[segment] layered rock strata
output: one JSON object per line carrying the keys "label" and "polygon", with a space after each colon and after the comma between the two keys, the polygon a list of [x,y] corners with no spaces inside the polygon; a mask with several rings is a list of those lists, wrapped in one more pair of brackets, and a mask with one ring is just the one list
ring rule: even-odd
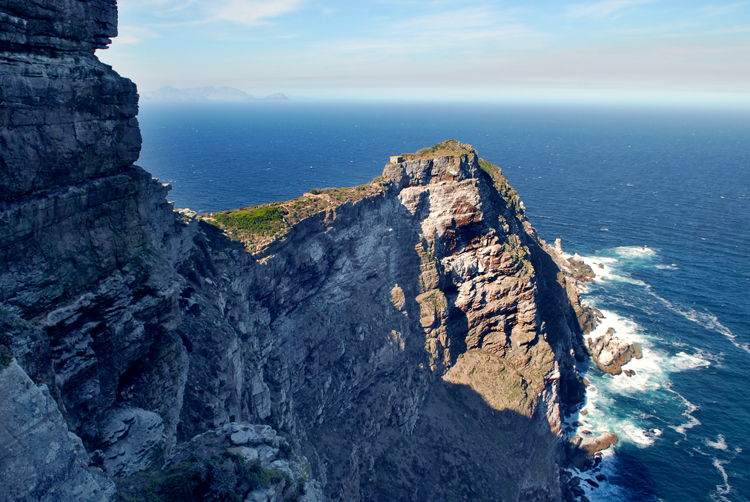
{"label": "layered rock strata", "polygon": [[[115,34],[113,0],[26,2],[13,0],[0,6],[0,22],[5,23],[0,46],[0,237],[1,345],[9,349],[16,361],[0,371],[11,394],[0,407],[8,435],[0,450],[5,465],[0,480],[18,500],[36,500],[42,491],[86,488],[56,500],[107,500],[114,494],[110,477],[121,490],[131,490],[138,475],[152,475],[204,450],[205,469],[240,429],[268,426],[282,437],[297,465],[310,465],[309,479],[330,500],[450,500],[459,496],[487,500],[560,500],[559,466],[564,456],[560,428],[565,403],[581,400],[583,387],[575,372],[576,360],[584,357],[580,334],[590,312],[581,303],[568,265],[534,233],[517,195],[496,167],[481,160],[470,146],[451,141],[385,166],[383,176],[341,203],[328,200],[285,226],[251,253],[218,227],[172,208],[165,198],[167,189],[134,164],[140,147],[135,86],[98,61],[92,53]],[[56,461],[23,458],[25,445],[58,444]],[[301,496],[278,477],[269,495],[281,500]],[[233,461],[222,468],[259,473],[252,465]],[[235,487],[243,498],[255,490],[238,481]],[[260,449],[236,443],[240,457]],[[206,445],[200,441],[220,435],[222,444]],[[37,472],[29,483],[18,482],[31,470]],[[287,463],[293,481],[302,476]]]}

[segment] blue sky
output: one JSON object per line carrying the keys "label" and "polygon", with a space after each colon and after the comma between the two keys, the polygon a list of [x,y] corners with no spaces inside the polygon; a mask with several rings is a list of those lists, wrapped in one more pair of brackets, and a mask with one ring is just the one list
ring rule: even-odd
{"label": "blue sky", "polygon": [[324,99],[549,100],[694,101],[750,104],[750,1],[711,2],[688,0],[610,0],[587,2],[518,1],[384,0],[346,2],[335,0],[119,0],[120,34],[107,51],[97,51],[100,58],[147,91],[166,85],[185,87],[230,85],[258,96],[275,92]]}

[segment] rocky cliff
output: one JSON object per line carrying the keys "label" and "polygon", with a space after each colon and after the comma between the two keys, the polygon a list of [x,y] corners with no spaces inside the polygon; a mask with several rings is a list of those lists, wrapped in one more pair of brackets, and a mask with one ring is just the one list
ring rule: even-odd
{"label": "rocky cliff", "polygon": [[579,338],[589,314],[579,301],[569,264],[534,233],[517,195],[496,166],[480,159],[470,146],[451,141],[387,163],[382,177],[363,187],[324,191],[264,209],[271,226],[245,225],[256,208],[196,218],[189,211],[175,211],[165,198],[168,189],[134,164],[140,148],[136,88],[93,55],[117,32],[114,0],[10,0],[0,5],[0,253],[0,350],[2,389],[0,447],[2,485],[11,487],[0,500],[109,500],[113,498],[183,500],[210,495],[220,500],[400,500],[560,500],[559,469],[564,457],[560,428],[565,406],[583,397],[574,362],[585,354]]}

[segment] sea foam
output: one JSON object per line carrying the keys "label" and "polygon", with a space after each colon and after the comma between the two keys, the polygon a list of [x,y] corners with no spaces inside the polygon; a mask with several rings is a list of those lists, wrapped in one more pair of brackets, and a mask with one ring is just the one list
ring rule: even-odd
{"label": "sea foam", "polygon": [[726,337],[735,347],[744,351],[750,354],[750,344],[738,342],[737,337],[732,331],[721,323],[715,315],[710,312],[699,312],[691,308],[684,308],[674,305],[673,303],[657,294],[649,289],[650,294],[672,311],[697,324],[708,330],[714,331]]}

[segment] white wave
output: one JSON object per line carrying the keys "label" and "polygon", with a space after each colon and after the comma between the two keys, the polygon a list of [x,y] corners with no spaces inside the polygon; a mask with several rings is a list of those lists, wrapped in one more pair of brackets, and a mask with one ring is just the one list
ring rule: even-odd
{"label": "white wave", "polygon": [[646,246],[641,247],[633,246],[627,246],[623,247],[618,247],[614,249],[615,253],[620,256],[626,259],[650,259],[656,256],[657,254],[656,250],[653,249]]}
{"label": "white wave", "polygon": [[633,389],[641,391],[658,389],[667,380],[670,373],[706,367],[710,367],[711,362],[701,353],[689,354],[682,351],[670,356],[667,352],[655,348],[649,338],[645,336],[641,327],[633,321],[608,310],[601,310],[603,317],[595,330],[584,337],[593,340],[603,335],[612,327],[615,331],[615,336],[629,343],[637,343],[641,346],[643,354],[642,359],[631,359],[625,368],[635,370],[635,375],[631,377],[620,375],[615,377],[611,386],[617,390]]}
{"label": "white wave", "polygon": [[[576,432],[589,431],[594,436],[611,431],[618,435],[620,443],[646,448],[657,446],[664,432],[654,427],[660,422],[687,439],[690,430],[702,424],[693,414],[700,408],[672,389],[671,374],[708,368],[717,358],[688,346],[669,351],[660,348],[665,342],[658,333],[650,334],[632,320],[609,310],[602,309],[603,318],[595,330],[584,338],[594,339],[605,334],[609,328],[615,328],[615,336],[630,343],[640,343],[644,357],[632,360],[623,368],[635,371],[633,376],[622,375],[613,376],[600,373],[597,369],[593,369],[586,375],[590,383],[586,392],[586,414],[574,417],[570,423],[579,422]],[[658,255],[657,250],[645,247],[623,247],[608,250],[609,256],[588,256],[580,258],[590,266],[596,275],[594,283],[611,282],[624,282],[644,287],[653,294],[649,285],[629,277],[628,268],[645,266],[676,270],[676,265],[656,265],[652,262]],[[599,488],[593,488],[582,482],[588,497],[592,502],[624,500],[629,497],[618,487],[605,482],[599,483]],[[622,408],[622,397],[643,399],[652,406],[653,414],[638,413],[625,414]],[[606,459],[616,456],[619,444],[603,452],[602,468],[615,468],[615,463]],[[719,449],[722,445],[720,436],[716,442],[708,440],[707,445]],[[714,317],[715,329],[719,329],[720,323]],[[711,323],[711,319],[703,317],[702,322]],[[599,292],[596,286],[592,284],[592,291]]]}
{"label": "white wave", "polygon": [[[586,496],[591,502],[620,502],[631,499],[626,487],[608,482],[617,475],[614,459],[615,453],[611,448],[602,452],[602,459],[597,472],[585,471],[579,471],[575,469],[569,469],[568,472],[572,475],[580,477],[583,481],[579,484],[584,491]],[[584,480],[590,480],[595,482],[599,486],[595,488]],[[600,481],[596,478],[596,474],[603,474],[605,479]]]}
{"label": "white wave", "polygon": [[705,438],[704,443],[710,447],[719,450],[726,451],[728,448],[724,435],[719,434],[715,442]]}
{"label": "white wave", "polygon": [[746,343],[741,343],[737,341],[737,336],[729,329],[720,322],[716,316],[709,312],[699,312],[691,308],[681,308],[650,290],[649,291],[652,295],[672,311],[697,324],[698,324],[706,329],[714,331],[728,338],[735,347],[744,351],[750,354],[750,344]]}
{"label": "white wave", "polygon": [[698,357],[706,363],[713,365],[717,367],[723,367],[722,364],[726,355],[722,352],[715,354],[702,349],[690,347],[688,344],[684,344],[682,348],[684,348],[696,351],[694,355],[696,357]]}
{"label": "white wave", "polygon": [[600,310],[602,317],[598,326],[584,338],[595,339],[605,334],[612,327],[615,331],[616,336],[629,342],[638,341],[642,341],[642,336],[639,335],[640,327],[633,321],[608,310],[604,309]]}
{"label": "white wave", "polygon": [[672,264],[668,265],[659,264],[655,266],[657,269],[664,270],[677,270],[679,269],[676,264]]}
{"label": "white wave", "polygon": [[642,448],[653,445],[655,442],[657,437],[661,435],[661,431],[657,429],[646,430],[638,426],[634,423],[630,421],[624,421],[619,424],[620,436],[619,434],[621,440],[627,441]]}
{"label": "white wave", "polygon": [[609,310],[602,310],[603,317],[599,326],[585,338],[595,339],[604,334],[611,328],[615,328],[615,336],[630,343],[639,343],[642,349],[643,357],[639,359],[633,359],[623,367],[636,372],[632,377],[624,374],[613,376],[599,374],[596,369],[589,377],[591,384],[587,389],[587,414],[578,420],[583,424],[581,428],[590,430],[597,434],[607,431],[613,431],[624,441],[640,447],[647,447],[653,445],[661,434],[659,430],[638,425],[650,417],[631,417],[617,419],[608,411],[616,407],[616,396],[650,395],[652,399],[664,399],[664,392],[674,394],[682,401],[683,415],[687,419],[684,423],[669,426],[685,437],[688,430],[699,425],[700,421],[691,414],[699,408],[672,389],[670,374],[709,367],[712,363],[699,353],[690,354],[684,351],[672,354],[657,348],[641,327],[636,323]]}
{"label": "white wave", "polygon": [[681,414],[688,419],[686,422],[678,426],[669,426],[674,430],[683,436],[687,436],[687,430],[691,429],[702,424],[700,421],[691,414],[699,409],[699,407],[690,402],[684,396],[674,391],[670,391],[681,399],[686,407],[686,411]]}
{"label": "white wave", "polygon": [[[618,257],[602,256],[581,256],[576,253],[574,257],[581,260],[591,267],[595,275],[594,282],[610,281],[615,282],[624,282],[644,287],[648,286],[645,282],[632,278],[621,270],[625,266],[630,262],[631,267],[634,261],[642,262],[651,260],[657,256],[657,251],[648,247],[625,246],[613,248],[611,251]],[[677,270],[675,263],[670,265],[656,265],[657,269],[663,267],[670,270]],[[571,258],[566,253],[565,258]]]}
{"label": "white wave", "polygon": [[605,281],[618,282],[623,282],[645,287],[647,284],[640,280],[633,279],[627,275],[620,274],[619,268],[620,260],[615,258],[599,256],[585,256],[575,255],[591,268],[595,275],[594,282],[601,282]]}
{"label": "white wave", "polygon": [[706,368],[710,366],[711,362],[705,359],[699,354],[692,355],[682,352],[680,352],[670,359],[670,362],[677,371],[681,371],[701,368]]}
{"label": "white wave", "polygon": [[613,266],[619,261],[615,258],[603,257],[593,257],[576,255],[576,257],[580,259],[591,268],[595,275],[595,279],[610,279],[614,274],[614,270]]}
{"label": "white wave", "polygon": [[716,485],[716,491],[717,495],[721,496],[729,494],[731,491],[731,486],[729,483],[729,478],[723,466],[728,462],[718,460],[717,458],[713,458],[713,464],[720,473],[723,479],[724,483],[723,485]]}

